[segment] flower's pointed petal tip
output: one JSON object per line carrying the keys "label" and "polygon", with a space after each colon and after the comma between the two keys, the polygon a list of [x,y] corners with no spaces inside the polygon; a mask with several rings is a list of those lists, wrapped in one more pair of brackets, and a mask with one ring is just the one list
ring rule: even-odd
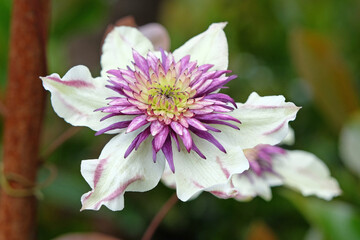
{"label": "flower's pointed petal tip", "polygon": [[220,29],[224,29],[228,23],[229,22],[221,22],[217,23],[214,23],[209,26],[209,29],[214,29],[218,28]]}

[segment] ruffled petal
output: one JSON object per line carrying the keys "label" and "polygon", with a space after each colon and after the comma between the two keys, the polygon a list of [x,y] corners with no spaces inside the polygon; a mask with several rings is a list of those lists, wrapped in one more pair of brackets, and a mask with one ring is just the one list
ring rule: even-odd
{"label": "ruffled petal", "polygon": [[287,151],[287,154],[274,156],[273,161],[273,170],[283,178],[284,184],[301,192],[304,196],[315,195],[326,200],[330,200],[341,193],[338,183],[335,179],[331,177],[328,169],[324,163],[313,154],[303,151],[296,150],[298,151]]}
{"label": "ruffled petal", "polygon": [[[179,153],[173,145],[174,162],[175,166],[175,179],[178,198],[183,201],[186,201],[196,196],[201,192],[216,185],[226,184],[232,175],[240,173],[249,168],[249,165],[247,160],[243,153],[242,149],[233,144],[227,145],[227,152],[226,154],[215,148],[208,142],[195,136],[192,136],[196,145],[206,157],[206,159],[201,158],[198,154],[193,151],[187,153],[183,146]],[[171,179],[167,182],[171,183]]]}
{"label": "ruffled petal", "polygon": [[173,55],[177,61],[183,57],[187,55],[191,55],[191,61],[197,61],[198,65],[209,64],[213,64],[214,66],[211,70],[222,70],[227,69],[228,65],[228,46],[226,37],[223,29],[226,25],[226,23],[217,23],[210,25],[208,29],[204,32],[194,37],[189,40],[183,45],[174,51]]}
{"label": "ruffled petal", "polygon": [[124,158],[124,153],[136,135],[135,133],[120,134],[114,137],[104,148],[99,159],[81,161],[81,172],[83,176],[92,189],[92,190],[82,196],[82,210],[86,209],[97,210],[103,205],[114,211],[121,210],[124,208],[124,193],[127,191],[135,191],[142,192],[150,190],[157,185],[164,170],[165,162],[160,153],[155,164],[152,160],[152,153],[151,140],[149,139],[143,142],[141,146],[138,150],[134,151],[126,158]]}
{"label": "ruffled petal", "polygon": [[218,140],[222,140],[228,142],[235,142],[243,149],[252,148],[259,144],[266,144],[275,145],[279,143],[284,139],[288,132],[288,122],[294,120],[298,111],[300,108],[290,102],[285,102],[285,98],[282,96],[271,96],[261,97],[256,93],[252,93],[244,104],[237,103],[238,108],[228,114],[241,121],[241,124],[233,123],[241,130],[235,131],[227,126],[219,125],[215,127],[219,129],[223,132],[217,136]]}
{"label": "ruffled petal", "polygon": [[123,26],[119,27],[115,27],[106,37],[102,49],[101,63],[102,69],[101,76],[106,76],[106,73],[108,70],[121,68],[126,69],[133,59],[132,49],[135,49],[140,55],[145,56],[148,52],[154,50],[152,43],[138,30],[135,28]]}
{"label": "ruffled petal", "polygon": [[98,108],[106,106],[107,103],[106,98],[113,95],[112,91],[105,87],[106,79],[101,77],[93,78],[88,68],[84,66],[80,65],[72,68],[61,78],[57,73],[46,77],[41,77],[44,88],[51,92],[51,102],[55,112],[67,122],[75,126],[86,126],[96,131],[106,127],[113,123],[125,120],[125,117],[117,117],[103,121],[99,120],[107,114],[98,111],[94,112]]}

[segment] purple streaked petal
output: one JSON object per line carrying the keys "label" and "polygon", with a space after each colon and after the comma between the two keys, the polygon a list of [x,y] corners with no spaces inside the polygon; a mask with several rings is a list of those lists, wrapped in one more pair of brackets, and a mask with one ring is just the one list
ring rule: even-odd
{"label": "purple streaked petal", "polygon": [[180,135],[180,139],[181,138],[184,145],[187,151],[188,151],[189,153],[192,148],[193,143],[192,138],[190,134],[190,133],[187,128],[183,128],[183,135]]}
{"label": "purple streaked petal", "polygon": [[212,109],[216,112],[219,112],[224,113],[233,111],[233,108],[228,106],[224,106],[212,105],[214,106],[210,106],[208,107]]}
{"label": "purple streaked petal", "polygon": [[237,105],[236,105],[234,100],[229,96],[225,94],[221,93],[212,93],[214,94],[210,94],[204,97],[204,99],[213,99],[224,102],[229,102],[234,105],[235,108],[237,108]]}
{"label": "purple streaked petal", "polygon": [[157,72],[158,70],[158,61],[159,61],[157,57],[156,58],[155,54],[150,51],[149,51],[147,55],[147,58],[149,66],[154,72]]}
{"label": "purple streaked petal", "polygon": [[154,137],[154,146],[157,153],[162,147],[169,133],[169,128],[170,127],[166,126]]}
{"label": "purple streaked petal", "polygon": [[202,124],[209,130],[215,132],[220,132],[222,131],[218,129],[206,124]]}
{"label": "purple streaked petal", "polygon": [[131,122],[132,121],[123,121],[121,122],[117,122],[103,129],[96,132],[95,135],[96,136],[100,135],[108,131],[116,129],[120,129],[128,127]]}
{"label": "purple streaked petal", "polygon": [[183,126],[177,122],[172,121],[170,125],[173,131],[179,135],[182,135],[183,133]]}
{"label": "purple streaked petal", "polygon": [[197,115],[208,114],[214,112],[214,110],[208,107],[203,107],[205,108],[197,109],[191,109],[190,111]]}
{"label": "purple streaked petal", "polygon": [[180,151],[180,144],[177,136],[175,132],[174,131],[170,131],[170,134],[174,141],[175,141],[178,151]]}
{"label": "purple streaked petal", "polygon": [[190,55],[187,55],[185,56],[180,59],[181,65],[181,69],[184,69],[187,64],[189,63],[190,59]]}
{"label": "purple streaked petal", "polygon": [[203,115],[197,116],[197,119],[200,120],[214,120],[214,119],[218,120],[222,120],[233,121],[238,123],[242,123],[238,119],[226,114],[216,113],[211,113],[213,114]]}
{"label": "purple streaked petal", "polygon": [[110,114],[109,114],[99,120],[102,121],[103,121],[109,118],[120,115],[116,113],[112,113]]}
{"label": "purple streaked petal", "polygon": [[200,131],[192,127],[190,129],[193,133],[199,137],[204,139],[210,142],[216,146],[219,150],[225,153],[226,153],[226,151],[224,147],[219,143],[213,135],[208,132]]}
{"label": "purple streaked petal", "polygon": [[128,101],[128,98],[117,98],[115,99],[110,102],[109,101],[109,105],[115,105],[128,106],[132,104]]}
{"label": "purple streaked petal", "polygon": [[259,151],[258,154],[258,158],[259,158],[268,162],[271,162],[272,157],[271,156],[271,155],[265,152],[261,151]]}
{"label": "purple streaked petal", "polygon": [[143,111],[139,109],[135,106],[130,106],[132,107],[127,107],[123,110],[121,110],[121,113],[128,115],[134,115],[143,114]]}
{"label": "purple streaked petal", "polygon": [[183,72],[186,70],[189,72],[191,72],[196,68],[197,64],[197,63],[196,61],[193,61],[189,62],[185,67],[184,65]]}
{"label": "purple streaked petal", "polygon": [[172,63],[171,54],[166,55],[165,51],[162,49],[160,49],[162,60],[162,65],[164,69],[166,75],[167,71],[168,72],[170,64]]}
{"label": "purple streaked petal", "polygon": [[135,148],[135,150],[137,150],[142,142],[147,139],[147,138],[150,134],[150,129],[148,126],[144,131],[139,134],[140,135],[138,140],[137,141]]}
{"label": "purple streaked petal", "polygon": [[123,110],[129,107],[125,106],[106,106],[108,107],[104,107],[94,110],[95,111],[101,111],[105,113],[119,113]]}
{"label": "purple streaked petal", "polygon": [[126,133],[128,133],[136,130],[148,123],[147,119],[146,121],[147,116],[145,115],[141,115],[136,117],[131,121],[131,122],[128,127],[126,131]]}
{"label": "purple streaked petal", "polygon": [[175,168],[173,159],[173,155],[172,148],[171,139],[170,135],[168,135],[164,143],[162,148],[161,149],[164,154],[170,168],[173,173],[175,173]]}
{"label": "purple streaked petal", "polygon": [[118,69],[111,69],[106,72],[106,73],[117,77],[121,77],[122,75],[120,70]]}
{"label": "purple streaked petal", "polygon": [[148,69],[149,67],[147,62],[145,58],[139,54],[136,50],[133,49],[132,52],[133,56],[136,66],[137,66],[141,69],[144,74],[148,74]]}
{"label": "purple streaked petal", "polygon": [[214,66],[213,64],[204,64],[198,67],[199,72],[200,71],[206,72]]}
{"label": "purple streaked petal", "polygon": [[[118,89],[122,89],[131,90],[129,86],[129,83],[124,80],[118,79],[120,78],[113,77],[109,77],[108,83],[112,84],[115,87]],[[107,87],[112,86],[110,85],[105,86]],[[131,82],[130,84],[132,84]]]}
{"label": "purple streaked petal", "polygon": [[204,123],[212,124],[216,124],[225,125],[237,130],[240,130],[240,128],[235,125],[232,124],[224,121],[216,120],[200,120]]}
{"label": "purple streaked petal", "polygon": [[233,71],[229,70],[220,70],[216,71],[213,77],[214,78],[218,78],[222,76],[224,74],[230,73]]}
{"label": "purple streaked petal", "polygon": [[286,150],[282,148],[277,146],[267,145],[263,144],[265,145],[260,145],[256,146],[256,148],[269,154],[285,154],[286,152]]}
{"label": "purple streaked petal", "polygon": [[198,92],[201,86],[204,85],[205,82],[207,82],[207,86],[209,86],[213,81],[213,79],[209,79],[208,77],[204,77],[204,76],[203,74],[200,78],[195,81],[192,82],[190,86],[194,89],[198,90],[196,91]]}
{"label": "purple streaked petal", "polygon": [[124,154],[124,158],[127,158],[131,152],[135,149],[136,145],[137,142],[140,137],[140,135],[141,133],[137,135],[133,140],[127,149]]}
{"label": "purple streaked petal", "polygon": [[219,89],[220,88],[227,88],[222,86],[230,81],[231,81],[238,77],[236,75],[232,75],[228,77],[217,78],[219,79],[214,79],[214,80],[210,86],[205,90],[201,92],[196,94],[194,97],[198,97],[197,96],[209,94]]}
{"label": "purple streaked petal", "polygon": [[195,118],[187,118],[186,120],[190,126],[191,126],[199,130],[203,131],[207,131],[207,129],[200,121]]}
{"label": "purple streaked petal", "polygon": [[155,147],[155,139],[153,139],[152,144],[152,158],[154,163],[156,163],[157,150],[156,152]]}
{"label": "purple streaked petal", "polygon": [[106,88],[108,88],[116,92],[121,95],[125,95],[124,91],[121,89],[121,88],[109,85],[106,85]]}
{"label": "purple streaked petal", "polygon": [[201,158],[206,159],[206,157],[199,149],[195,144],[194,142],[192,145],[192,150],[194,150]]}
{"label": "purple streaked petal", "polygon": [[210,80],[200,81],[199,80],[199,85],[195,86],[192,86],[196,89],[197,93],[196,96],[201,96],[203,91],[204,93],[206,89],[213,84],[213,80],[208,79]]}
{"label": "purple streaked petal", "polygon": [[158,121],[153,121],[150,126],[151,135],[154,136],[156,136],[160,131],[161,133],[162,129],[166,126]]}

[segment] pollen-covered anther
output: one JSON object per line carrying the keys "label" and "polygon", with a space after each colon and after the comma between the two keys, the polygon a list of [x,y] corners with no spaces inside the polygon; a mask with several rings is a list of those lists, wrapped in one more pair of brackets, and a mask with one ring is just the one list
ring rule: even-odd
{"label": "pollen-covered anther", "polygon": [[[172,149],[172,140],[179,146],[177,136],[181,139],[187,151],[194,150],[201,158],[205,157],[193,142],[191,132],[199,137],[212,143],[222,152],[226,152],[224,148],[208,131],[218,131],[208,124],[217,124],[230,125],[227,121],[240,122],[225,113],[234,110],[229,104],[234,102],[229,96],[215,92],[229,81],[237,76],[224,76],[230,71],[209,71],[212,65],[206,65],[198,66],[196,62],[191,62],[189,55],[176,62],[170,53],[161,52],[161,59],[157,58],[151,51],[145,58],[133,50],[134,61],[132,70],[129,66],[127,70],[120,69],[108,71],[110,85],[106,86],[114,91],[119,95],[110,98],[109,106],[98,109],[109,114],[109,118],[120,114],[134,116],[133,120],[119,123],[100,131],[102,133],[118,128],[126,128],[126,133],[141,129],[140,133],[133,141],[126,152],[127,157],[137,145],[136,149],[149,136],[153,136],[153,157],[155,162],[157,152],[162,150],[173,172],[175,171],[173,162]],[[151,134],[141,134],[145,131]]]}

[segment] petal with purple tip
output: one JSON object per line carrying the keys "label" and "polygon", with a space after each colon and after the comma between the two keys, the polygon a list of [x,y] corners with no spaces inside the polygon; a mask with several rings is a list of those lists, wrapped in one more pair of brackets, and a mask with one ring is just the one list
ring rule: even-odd
{"label": "petal with purple tip", "polygon": [[153,121],[150,126],[151,135],[154,136],[156,136],[160,131],[161,133],[162,129],[166,126],[162,124],[158,121]]}
{"label": "petal with purple tip", "polygon": [[170,168],[172,172],[175,172],[175,170],[173,156],[172,147],[170,135],[169,134],[162,148],[162,152],[163,152]]}
{"label": "petal with purple tip", "polygon": [[190,152],[190,151],[192,147],[193,141],[190,133],[188,129],[187,128],[183,128],[183,135],[180,135],[180,137],[187,151]]}
{"label": "petal with purple tip", "polygon": [[169,128],[170,127],[166,126],[160,131],[160,133],[155,136],[154,139],[154,147],[156,152],[157,152],[162,148],[164,143],[165,143],[165,139],[166,140],[169,133]]}
{"label": "petal with purple tip", "polygon": [[186,119],[189,125],[199,130],[203,131],[207,131],[207,128],[198,120],[194,118],[189,118],[187,119]]}
{"label": "petal with purple tip", "polygon": [[[82,210],[86,209],[97,210],[103,205],[114,211],[123,209],[124,205],[124,193],[128,191],[137,191],[142,192],[147,191],[153,188],[157,185],[164,170],[165,163],[163,157],[159,156],[156,163],[151,161],[151,142],[149,139],[144,142],[144,149],[141,151],[135,151],[126,158],[123,157],[127,147],[135,137],[137,133],[131,133],[127,134],[120,134],[114,137],[103,149],[99,159],[82,161],[81,166],[81,173],[92,189],[92,190],[82,196]],[[107,159],[103,162],[101,159]]]}
{"label": "petal with purple tip", "polygon": [[146,117],[145,115],[142,115],[135,117],[131,122],[128,127],[126,131],[128,133],[136,130],[148,123],[147,119],[146,121]]}

